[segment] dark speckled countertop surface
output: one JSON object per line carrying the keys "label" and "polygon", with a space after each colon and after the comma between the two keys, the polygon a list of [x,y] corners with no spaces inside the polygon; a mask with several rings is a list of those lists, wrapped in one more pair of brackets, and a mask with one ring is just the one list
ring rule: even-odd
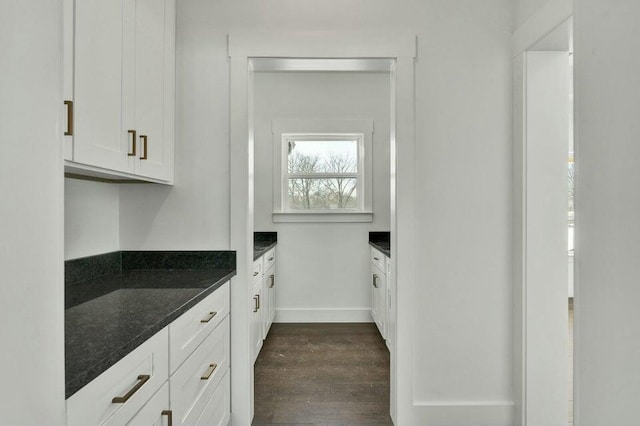
{"label": "dark speckled countertop surface", "polygon": [[[207,296],[235,275],[235,252],[115,252],[107,254],[65,262],[66,275],[65,298],[65,347],[66,399]],[[96,271],[100,271],[101,276],[94,276]]]}
{"label": "dark speckled countertop surface", "polygon": [[391,257],[390,242],[390,232],[369,232],[369,244],[373,247],[380,251],[388,257]]}
{"label": "dark speckled countertop surface", "polygon": [[272,248],[276,246],[277,242],[277,232],[254,232],[254,260],[256,260],[263,255]]}

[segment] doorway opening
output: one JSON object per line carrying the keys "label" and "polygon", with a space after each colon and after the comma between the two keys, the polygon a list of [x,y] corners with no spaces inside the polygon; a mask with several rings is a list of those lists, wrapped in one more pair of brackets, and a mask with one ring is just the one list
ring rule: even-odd
{"label": "doorway opening", "polygon": [[390,354],[372,321],[371,249],[368,243],[370,232],[390,232],[390,162],[391,78],[392,60],[296,60],[252,59],[253,73],[254,197],[254,230],[277,233],[275,274],[277,278],[274,323],[262,336],[264,343],[256,355],[254,370],[254,424],[267,424],[311,422],[316,423],[357,423],[366,417],[382,424],[390,424]]}

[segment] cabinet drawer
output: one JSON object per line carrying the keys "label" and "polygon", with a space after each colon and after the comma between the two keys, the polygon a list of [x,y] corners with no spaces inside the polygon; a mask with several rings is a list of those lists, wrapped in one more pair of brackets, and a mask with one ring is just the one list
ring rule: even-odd
{"label": "cabinet drawer", "polygon": [[371,248],[371,260],[372,264],[376,266],[383,274],[386,274],[386,256],[379,251],[372,247]]}
{"label": "cabinet drawer", "polygon": [[173,420],[176,425],[194,424],[201,414],[216,388],[229,368],[229,320],[227,316],[170,378],[171,398],[171,407],[173,411]]}
{"label": "cabinet drawer", "polygon": [[161,426],[170,425],[169,420],[170,416],[172,416],[168,410],[169,406],[169,385],[167,381],[161,388],[144,406],[126,426]]}
{"label": "cabinet drawer", "polygon": [[230,373],[227,371],[224,377],[207,403],[202,413],[195,424],[198,426],[210,426],[214,425],[219,426],[226,426],[230,420]]}
{"label": "cabinet drawer", "polygon": [[264,262],[263,271],[267,271],[275,264],[276,258],[276,251],[275,247],[268,252],[263,256]]}
{"label": "cabinet drawer", "polygon": [[[168,378],[168,332],[166,328],[159,332],[91,382],[67,400],[67,426],[103,425],[113,426],[127,424]],[[120,397],[122,402],[118,401],[113,402],[115,397]]]}
{"label": "cabinet drawer", "polygon": [[258,258],[255,262],[254,260],[253,269],[253,278],[254,282],[255,282],[259,281],[262,277],[263,267],[263,257]]}
{"label": "cabinet drawer", "polygon": [[209,334],[229,313],[229,281],[217,289],[211,294],[169,325],[170,371],[172,375],[185,360]]}

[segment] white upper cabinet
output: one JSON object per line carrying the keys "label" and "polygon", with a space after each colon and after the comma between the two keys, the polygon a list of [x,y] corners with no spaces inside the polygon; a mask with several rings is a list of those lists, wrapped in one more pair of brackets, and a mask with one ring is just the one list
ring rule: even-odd
{"label": "white upper cabinet", "polygon": [[[65,100],[73,100],[73,140],[65,143],[65,155],[67,171],[77,173],[84,170],[105,178],[146,180],[171,183],[173,179],[173,156],[175,85],[175,0],[130,0],[114,1],[92,0],[75,0],[75,11],[71,16],[73,20],[73,43],[66,42],[65,63],[68,57],[72,57],[73,67],[66,67],[65,79],[73,82],[72,89],[65,93]],[[65,21],[71,20],[67,12]]]}
{"label": "white upper cabinet", "polygon": [[122,128],[123,86],[123,45],[124,23],[126,1],[75,0],[74,61],[74,125],[73,158],[75,162],[121,172],[133,172],[133,161],[127,155],[130,145],[126,130]]}
{"label": "white upper cabinet", "polygon": [[64,129],[64,160],[73,160],[73,135],[74,131],[73,114],[74,104],[73,106],[74,92],[73,88],[74,47],[74,0],[64,0],[63,7],[63,74],[64,78],[63,85],[63,92],[66,122],[63,127]]}
{"label": "white upper cabinet", "polygon": [[136,0],[135,5],[135,69],[128,75],[135,75],[135,105],[133,117],[127,116],[124,121],[134,120],[130,127],[137,129],[138,145],[136,174],[147,177],[165,180],[173,180],[173,152],[175,80],[175,0]]}

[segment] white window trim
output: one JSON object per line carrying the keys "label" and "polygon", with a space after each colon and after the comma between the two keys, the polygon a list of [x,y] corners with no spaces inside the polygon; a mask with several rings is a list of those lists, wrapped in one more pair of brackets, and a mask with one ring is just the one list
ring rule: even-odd
{"label": "white window trim", "polygon": [[[346,120],[342,119],[291,119],[287,120],[273,120],[272,127],[274,150],[274,174],[273,178],[274,198],[273,222],[373,222],[372,199],[373,194],[372,187],[372,160],[373,152],[372,148],[373,120],[365,119]],[[288,175],[287,164],[288,146],[287,142],[294,137],[311,140],[314,135],[325,137],[329,140],[348,137],[354,140],[358,139],[358,181],[359,207],[355,209],[305,210],[295,210],[287,208]]]}

